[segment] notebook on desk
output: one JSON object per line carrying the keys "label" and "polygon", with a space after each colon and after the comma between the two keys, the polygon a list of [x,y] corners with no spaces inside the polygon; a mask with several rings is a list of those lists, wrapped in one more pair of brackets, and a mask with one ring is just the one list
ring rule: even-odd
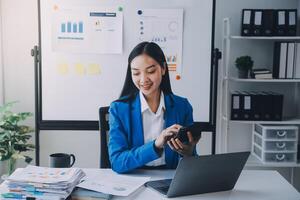
{"label": "notebook on desk", "polygon": [[112,198],[112,195],[99,192],[94,191],[81,188],[77,188],[72,192],[71,196],[71,200],[108,200]]}
{"label": "notebook on desk", "polygon": [[173,179],[167,179],[154,181],[150,181],[145,184],[146,186],[155,190],[169,197],[173,197],[206,193],[213,192],[224,191],[233,189],[247,160],[249,156],[250,152],[240,152],[236,153],[232,153],[222,154],[203,156],[193,157],[189,157],[181,159],[178,165]]}

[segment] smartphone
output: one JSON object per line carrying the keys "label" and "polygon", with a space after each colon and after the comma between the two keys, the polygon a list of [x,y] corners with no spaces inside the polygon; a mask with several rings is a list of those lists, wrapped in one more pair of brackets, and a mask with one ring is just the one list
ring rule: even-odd
{"label": "smartphone", "polygon": [[175,140],[177,137],[181,142],[186,143],[188,143],[189,140],[188,139],[187,133],[188,131],[191,132],[192,135],[194,139],[200,137],[201,137],[201,133],[199,125],[193,124],[193,125],[186,127],[181,127],[178,132],[179,133],[175,136]]}

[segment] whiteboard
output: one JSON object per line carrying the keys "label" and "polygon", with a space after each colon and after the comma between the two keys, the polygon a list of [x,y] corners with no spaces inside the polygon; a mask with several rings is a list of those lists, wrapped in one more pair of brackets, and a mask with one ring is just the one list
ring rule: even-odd
{"label": "whiteboard", "polygon": [[[192,105],[194,112],[194,121],[201,122],[210,122],[211,83],[211,66],[213,42],[213,0],[113,0],[40,0],[39,4],[40,20],[39,32],[40,40],[40,91],[41,121],[98,121],[99,117],[98,112],[98,108],[102,106],[108,106],[111,102],[119,97],[124,81],[126,73],[128,55],[135,45],[140,42],[135,37],[135,31],[139,28],[137,11],[143,9],[183,9],[183,15],[182,68],[180,81],[175,79],[178,74],[174,72],[170,72],[171,85],[174,93],[187,98]],[[69,51],[58,51],[53,48],[53,25],[55,19],[53,13],[56,8],[80,8],[84,10],[92,8],[122,8],[123,19],[122,24],[122,53],[109,53],[105,54],[101,53]],[[74,66],[84,66],[96,64],[100,69],[98,76],[91,76],[74,73]]]}

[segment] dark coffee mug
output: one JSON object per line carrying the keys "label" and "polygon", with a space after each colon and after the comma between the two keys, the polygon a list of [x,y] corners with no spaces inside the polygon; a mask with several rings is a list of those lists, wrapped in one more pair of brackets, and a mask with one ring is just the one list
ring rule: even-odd
{"label": "dark coffee mug", "polygon": [[[51,154],[49,159],[50,165],[50,167],[57,168],[69,168],[73,166],[75,162],[75,156],[73,154],[57,153],[53,153],[55,154]],[[71,163],[71,159],[72,157],[72,161]]]}

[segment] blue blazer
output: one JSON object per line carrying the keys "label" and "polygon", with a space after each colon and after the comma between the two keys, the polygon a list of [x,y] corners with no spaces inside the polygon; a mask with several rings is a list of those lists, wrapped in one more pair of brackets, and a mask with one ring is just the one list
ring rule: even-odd
{"label": "blue blazer", "polygon": [[[142,121],[141,107],[139,93],[137,93],[133,100],[121,101],[115,101],[110,105],[109,114],[109,123],[110,127],[108,149],[109,147],[109,156],[111,164],[113,170],[119,173],[125,173],[137,168],[144,166],[145,164],[160,157],[155,150],[154,145],[154,140],[145,144],[144,143],[144,137]],[[193,124],[193,120],[192,107],[186,98],[179,97],[173,94],[165,95],[165,105],[166,109],[164,113],[165,127],[168,127],[174,124],[179,124],[183,126],[188,126]],[[172,150],[166,144],[164,148],[165,154],[166,168],[176,168],[180,155],[176,152]]]}

